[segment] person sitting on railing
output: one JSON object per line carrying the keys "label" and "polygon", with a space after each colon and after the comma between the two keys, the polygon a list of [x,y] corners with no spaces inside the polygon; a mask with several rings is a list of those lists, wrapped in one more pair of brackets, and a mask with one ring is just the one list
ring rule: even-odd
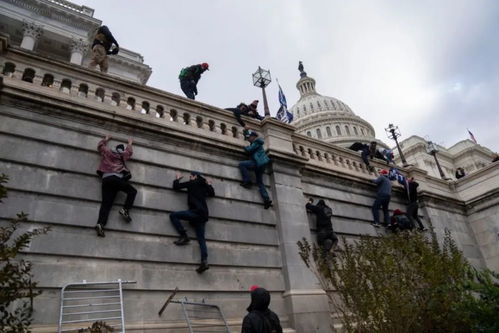
{"label": "person sitting on railing", "polygon": [[137,190],[128,182],[132,175],[126,166],[125,161],[129,159],[133,155],[132,145],[133,139],[128,139],[128,144],[125,149],[124,144],[118,144],[113,152],[107,147],[107,143],[110,139],[109,135],[98,143],[98,150],[102,157],[97,173],[102,179],[102,201],[97,224],[95,228],[98,236],[105,237],[104,228],[107,222],[109,214],[117,193],[121,191],[125,192],[127,196],[123,207],[119,212],[126,222],[131,222],[129,211],[132,207],[137,193]]}
{"label": "person sitting on railing", "polygon": [[[107,55],[111,54],[114,55],[118,54],[119,50],[119,45],[107,26],[103,25],[96,32],[92,46],[92,57],[89,66],[93,70],[98,64],[102,73],[107,73],[108,69],[108,62]],[[113,44],[116,46],[111,50]]]}
{"label": "person sitting on railing", "polygon": [[328,206],[325,203],[322,199],[318,201],[317,205],[313,205],[313,200],[311,197],[306,205],[306,209],[316,215],[317,242],[324,252],[328,252],[332,249],[336,248],[338,241],[336,234],[334,233],[331,221],[332,213],[332,209]]}
{"label": "person sitting on railing", "polygon": [[197,88],[197,84],[200,78],[202,73],[209,69],[209,63],[201,63],[203,64],[194,65],[184,68],[180,72],[179,77],[181,89],[185,93],[186,97],[195,101],[195,97],[198,93]]}
{"label": "person sitting on railing", "polygon": [[279,318],[274,312],[269,309],[271,298],[270,294],[266,289],[259,287],[251,290],[251,302],[247,309],[248,313],[243,320],[241,333],[283,333]]}
{"label": "person sitting on railing", "polygon": [[245,137],[251,144],[245,147],[245,152],[251,156],[251,160],[246,160],[239,163],[239,168],[241,172],[243,180],[240,185],[246,188],[251,188],[252,184],[248,170],[255,170],[256,182],[259,188],[260,195],[264,201],[264,208],[267,209],[272,206],[272,202],[270,199],[263,182],[263,175],[266,167],[269,163],[270,159],[265,152],[263,145],[264,145],[264,140],[258,137],[257,133],[251,130],[244,130],[243,133]]}
{"label": "person sitting on railing", "polygon": [[180,238],[173,244],[180,246],[188,244],[190,240],[185,229],[181,224],[180,220],[188,221],[194,227],[200,248],[201,256],[201,265],[195,270],[200,274],[210,268],[207,262],[208,255],[205,237],[205,226],[209,216],[209,212],[206,200],[207,197],[214,197],[215,193],[211,181],[204,178],[200,172],[192,171],[190,175],[190,180],[186,182],[180,183],[180,181],[183,177],[178,172],[173,183],[173,189],[178,191],[186,187],[187,193],[188,210],[172,212],[170,215],[171,222],[180,236]]}

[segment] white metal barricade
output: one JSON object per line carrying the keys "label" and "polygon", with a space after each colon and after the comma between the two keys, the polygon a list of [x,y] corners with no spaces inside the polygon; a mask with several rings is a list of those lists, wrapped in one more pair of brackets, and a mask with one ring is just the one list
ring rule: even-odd
{"label": "white metal barricade", "polygon": [[113,327],[116,331],[125,333],[125,323],[123,301],[123,294],[122,285],[127,284],[136,283],[136,281],[123,281],[119,278],[117,281],[101,282],[85,282],[68,284],[62,287],[60,302],[60,315],[59,319],[58,332],[77,332],[82,329],[86,329],[96,322],[104,322],[109,326]]}

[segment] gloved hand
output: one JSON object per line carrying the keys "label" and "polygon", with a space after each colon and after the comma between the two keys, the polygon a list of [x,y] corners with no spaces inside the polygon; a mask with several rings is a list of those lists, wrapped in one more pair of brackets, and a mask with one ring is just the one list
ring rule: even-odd
{"label": "gloved hand", "polygon": [[119,50],[119,46],[116,46],[111,52],[112,55],[114,55],[118,54]]}

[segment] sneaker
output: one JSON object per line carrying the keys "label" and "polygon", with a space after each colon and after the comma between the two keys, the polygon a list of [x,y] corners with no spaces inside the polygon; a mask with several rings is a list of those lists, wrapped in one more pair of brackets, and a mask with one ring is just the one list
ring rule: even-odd
{"label": "sneaker", "polygon": [[122,208],[119,212],[119,213],[127,223],[130,223],[132,220],[132,218],[131,218],[128,210],[124,208]]}
{"label": "sneaker", "polygon": [[206,261],[202,261],[200,265],[196,270],[197,273],[201,274],[205,271],[209,269],[209,266]]}
{"label": "sneaker", "polygon": [[105,232],[104,234],[103,228],[101,224],[97,224],[95,227],[96,233],[97,231],[97,236],[101,237],[105,237]]}
{"label": "sneaker", "polygon": [[188,244],[190,241],[190,239],[186,236],[188,235],[183,235],[176,241],[174,241],[174,244],[180,246]]}
{"label": "sneaker", "polygon": [[265,200],[264,203],[264,209],[267,209],[273,206],[272,204],[272,200]]}
{"label": "sneaker", "polygon": [[248,189],[252,187],[252,183],[250,182],[241,182],[240,185],[241,186]]}
{"label": "sneaker", "polygon": [[371,222],[371,225],[377,228],[380,228],[380,224],[378,223],[373,222],[372,224]]}

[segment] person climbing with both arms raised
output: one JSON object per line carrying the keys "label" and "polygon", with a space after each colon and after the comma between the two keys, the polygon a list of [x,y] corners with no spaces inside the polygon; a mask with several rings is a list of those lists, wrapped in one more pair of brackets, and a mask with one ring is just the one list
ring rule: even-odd
{"label": "person climbing with both arms raised", "polygon": [[258,100],[254,100],[249,106],[244,103],[240,103],[236,108],[227,108],[224,110],[232,111],[238,123],[244,128],[248,130],[249,129],[246,124],[242,119],[241,116],[246,116],[259,120],[265,119],[258,113],[257,108],[258,104]]}
{"label": "person climbing with both arms raised", "polygon": [[113,152],[107,147],[107,143],[112,138],[108,135],[98,143],[98,151],[101,156],[101,161],[97,173],[102,179],[102,200],[97,224],[95,228],[98,236],[105,237],[104,228],[107,222],[110,211],[116,196],[119,191],[125,192],[127,196],[123,207],[119,212],[126,222],[132,222],[129,211],[132,207],[137,193],[137,190],[128,182],[132,175],[126,166],[125,161],[129,160],[133,154],[132,145],[133,140],[130,138],[126,147],[122,144],[118,144]]}
{"label": "person climbing with both arms raised", "polygon": [[389,209],[388,209],[391,197],[392,187],[391,182],[388,177],[388,170],[384,169],[379,172],[379,176],[372,181],[377,185],[377,191],[376,198],[372,206],[372,211],[374,222],[371,224],[375,227],[380,227],[379,218],[379,209],[382,208],[384,216],[384,226],[388,226],[390,221]]}
{"label": "person climbing with both arms raised", "polygon": [[313,200],[311,197],[306,205],[306,209],[316,215],[317,242],[324,252],[328,253],[331,249],[335,250],[338,242],[336,234],[334,233],[331,221],[332,214],[332,210],[322,199],[318,201],[317,205],[313,205]]}
{"label": "person climbing with both arms raised", "polygon": [[193,65],[182,69],[179,75],[180,85],[182,90],[185,94],[187,98],[195,100],[195,97],[198,93],[197,88],[197,84],[200,78],[202,73],[209,69],[209,63],[201,63],[203,64]]}
{"label": "person climbing with both arms raised", "polygon": [[199,274],[210,268],[207,261],[208,254],[205,237],[205,227],[209,217],[209,210],[206,202],[206,198],[215,196],[214,188],[212,186],[212,181],[204,178],[200,172],[192,171],[190,175],[190,180],[186,182],[179,182],[183,177],[178,172],[173,183],[173,189],[179,191],[185,187],[187,190],[187,196],[188,210],[172,212],[170,215],[171,222],[180,236],[178,240],[174,242],[175,245],[182,246],[188,244],[190,240],[185,229],[182,225],[181,220],[187,220],[194,227],[200,248],[201,256],[201,264],[196,270]]}
{"label": "person climbing with both arms raised", "polygon": [[251,156],[251,160],[246,160],[239,163],[239,168],[242,175],[242,182],[240,185],[246,188],[251,188],[252,184],[248,170],[254,170],[256,177],[256,184],[258,185],[260,194],[264,202],[264,208],[267,209],[272,206],[272,202],[269,197],[263,181],[263,175],[266,167],[269,163],[270,159],[265,152],[264,147],[264,140],[258,136],[257,132],[250,130],[245,130],[244,134],[245,137],[251,144],[243,149]]}

